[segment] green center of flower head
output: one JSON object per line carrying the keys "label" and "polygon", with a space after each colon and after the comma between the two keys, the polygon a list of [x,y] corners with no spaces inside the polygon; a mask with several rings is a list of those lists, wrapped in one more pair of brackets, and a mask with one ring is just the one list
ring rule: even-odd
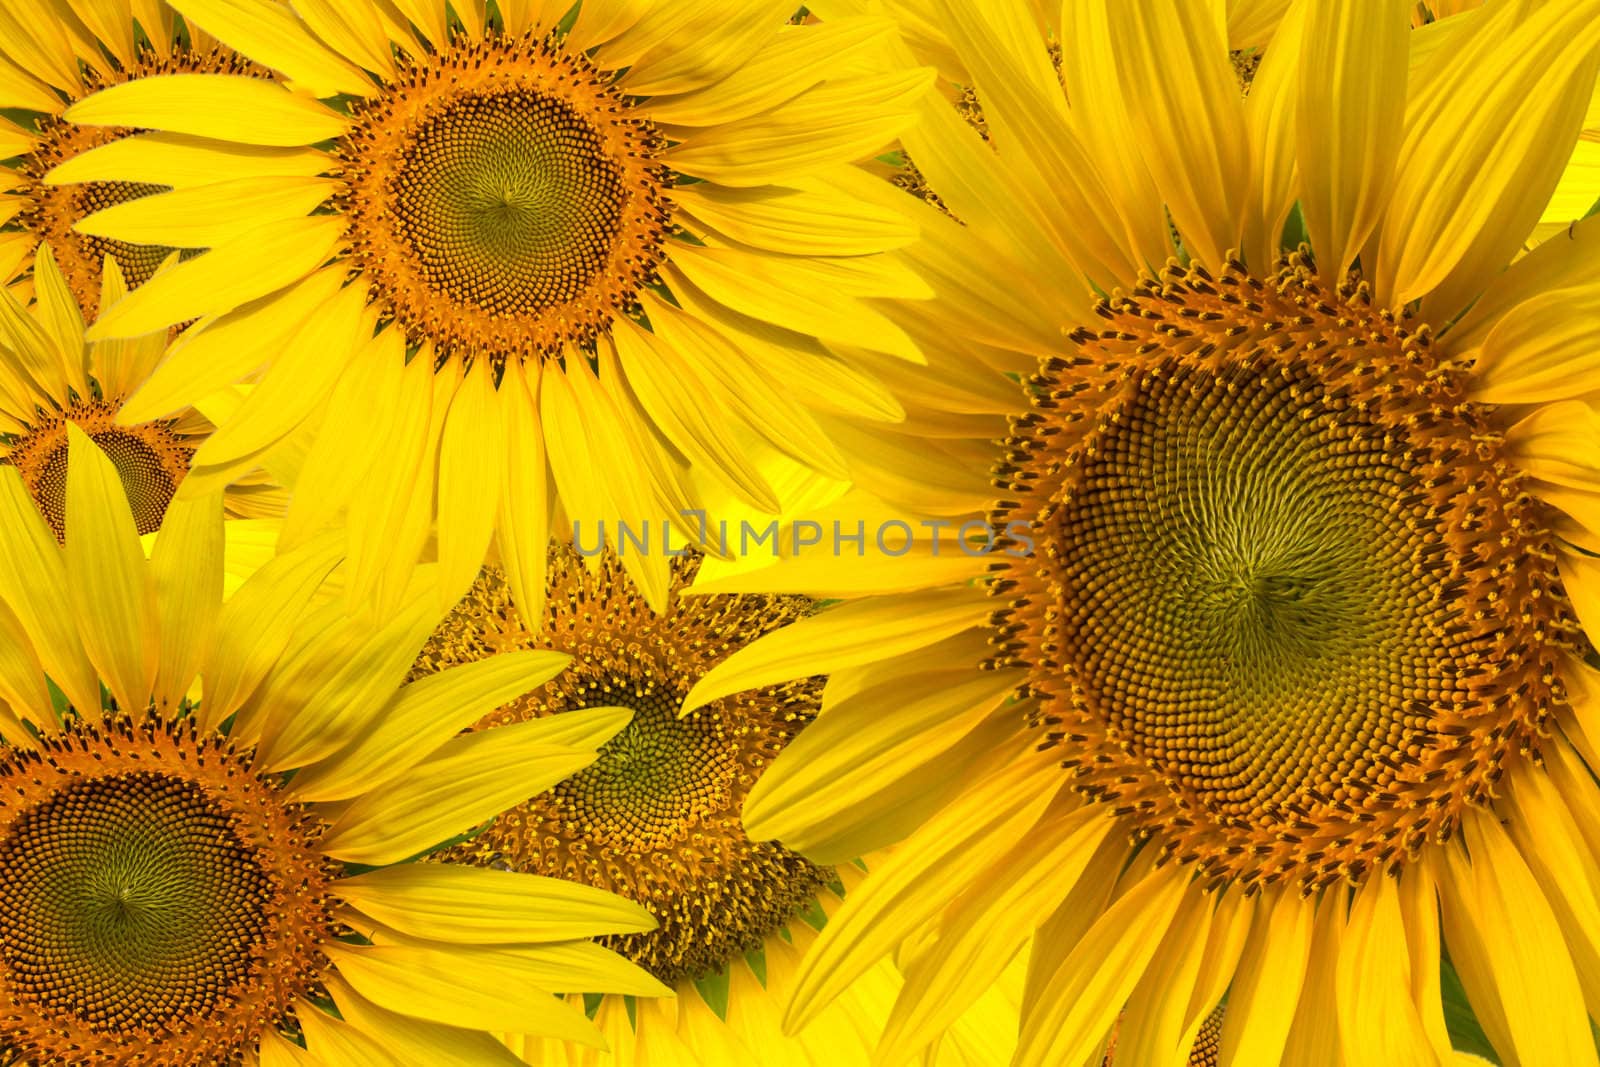
{"label": "green center of flower head", "polygon": [[248,979],[253,951],[265,932],[263,909],[270,896],[270,880],[251,850],[238,838],[224,809],[192,782],[155,773],[134,773],[77,781],[18,819],[2,847],[10,892],[0,906],[0,937],[9,970],[42,1000],[104,1028],[159,1027],[189,1013],[210,1010],[234,986]]}
{"label": "green center of flower head", "polygon": [[8,1006],[4,1038],[28,1062],[129,1062],[158,1041],[166,1062],[233,1063],[266,1029],[279,1025],[295,999],[312,988],[321,961],[319,944],[333,932],[325,893],[329,871],[313,845],[319,829],[219,740],[204,741],[169,724],[120,720],[106,727],[83,725],[42,738],[38,750],[6,753],[0,765],[0,1001]]}
{"label": "green center of flower head", "polygon": [[1080,358],[1054,360],[1036,382],[1038,411],[1019,422],[1001,480],[1017,498],[1001,505],[998,523],[1027,519],[1039,544],[1034,555],[1007,562],[993,589],[1008,600],[996,617],[1001,662],[1026,669],[1041,726],[1084,792],[1108,803],[1166,856],[1199,863],[1212,879],[1357,880],[1450,833],[1461,806],[1485,794],[1506,756],[1527,743],[1553,700],[1554,664],[1570,625],[1540,515],[1519,488],[1486,412],[1467,401],[1459,376],[1437,363],[1426,335],[1367,307],[1365,289],[1353,282],[1326,292],[1305,263],[1291,259],[1272,280],[1254,279],[1235,263],[1220,275],[1176,267],[1105,304],[1106,330],[1077,332]]}
{"label": "green center of flower head", "polygon": [[[573,655],[573,662],[553,680],[486,717],[481,726],[497,726],[589,708],[624,707],[634,712],[629,724],[603,747],[595,763],[500,817],[449,856],[454,861],[499,866],[589,884],[639,902],[659,920],[657,930],[603,938],[602,942],[670,984],[717,974],[741,954],[755,950],[811,903],[831,874],[773,842],[751,842],[742,827],[741,806],[760,773],[817,711],[820,679],[742,693],[680,717],[679,709],[692,682],[737,647],[810,611],[810,604],[796,597],[680,596],[664,616],[646,605],[614,556],[606,553],[594,574],[570,547],[558,547],[550,559],[546,616],[535,633],[521,622],[500,571],[488,569],[430,640],[417,664],[424,675],[507,649],[553,648]],[[674,570],[674,592],[691,580],[697,561],[687,556]]]}
{"label": "green center of flower head", "polygon": [[624,189],[621,167],[606,155],[599,131],[564,101],[533,92],[516,90],[488,95],[465,95],[440,106],[415,132],[394,181],[395,202],[400,211],[396,227],[442,295],[500,314],[544,311],[576,298],[605,266],[622,224]]}
{"label": "green center of flower head", "polygon": [[632,306],[662,257],[669,217],[668,172],[654,160],[661,140],[655,130],[585,57],[566,53],[557,42],[490,37],[407,62],[396,81],[357,108],[355,128],[339,144],[348,165],[349,192],[342,204],[351,219],[353,245],[382,305],[415,342],[485,353],[498,364],[508,358],[559,354],[565,344],[586,343]]}

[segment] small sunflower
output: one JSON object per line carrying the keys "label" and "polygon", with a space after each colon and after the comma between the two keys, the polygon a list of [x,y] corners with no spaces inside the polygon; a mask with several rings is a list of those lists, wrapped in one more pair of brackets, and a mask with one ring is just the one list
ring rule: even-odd
{"label": "small sunflower", "polygon": [[147,560],[114,465],[76,426],[68,423],[67,541],[59,546],[14,469],[0,470],[0,627],[6,652],[0,670],[0,1063],[153,1064],[514,1062],[485,1031],[508,1029],[600,1045],[599,1031],[558,995],[577,990],[659,995],[660,983],[585,937],[648,931],[655,922],[633,903],[579,885],[517,874],[405,862],[587,765],[628,716],[617,708],[454,738],[451,715],[488,709],[559,672],[569,658],[553,652],[517,653],[401,684],[439,615],[432,576],[415,581],[400,612],[378,627],[314,603],[313,593],[340,561],[334,537],[279,555],[222,602],[223,515],[216,495],[173,506]]}
{"label": "small sunflower", "polygon": [[[184,26],[164,0],[64,0],[0,11],[0,158],[12,161],[0,174],[0,280],[28,289],[27,270],[37,245],[49,245],[84,316],[92,316],[101,293],[101,269],[107,256],[116,260],[128,289],[147,282],[176,248],[121,241],[75,231],[77,223],[99,210],[191,182],[193,165],[210,154],[204,142],[116,128],[81,126],[62,119],[65,108],[102,88],[160,75],[183,73],[230,73],[267,78],[269,72],[241,58],[200,31]],[[77,159],[90,150],[131,139],[137,142],[159,142],[172,153],[187,155],[188,163],[102,181],[84,173],[70,186],[46,176],[59,167],[69,176]]]}
{"label": "small sunflower", "polygon": [[[1026,946],[1029,960],[1017,1065],[1082,1064],[1099,1056],[1114,1026],[1124,1063],[1181,1063],[1221,1003],[1220,1064],[1453,1062],[1440,985],[1443,950],[1487,1035],[1506,1062],[1596,1064],[1590,1016],[1600,1017],[1600,730],[1594,637],[1600,628],[1600,373],[1591,308],[1600,306],[1600,225],[1589,220],[1521,255],[1569,160],[1600,68],[1600,4],[1491,5],[1459,17],[1428,60],[1411,67],[1408,5],[1312,0],[1289,8],[1245,91],[1210,4],[1070,2],[1050,35],[1017,5],[938,0],[926,9],[959,54],[988,138],[936,97],[904,142],[940,206],[925,205],[915,256],[939,297],[906,313],[937,377],[907,395],[908,420],[947,428],[934,443],[889,437],[862,467],[855,516],[932,516],[904,552],[793,561],[704,588],[842,599],[735,653],[697,683],[684,708],[795,676],[828,675],[822,711],[750,790],[746,828],[823,864],[899,842],[824,929],[804,965],[786,1021],[800,1027],[868,966],[921,938],[878,1054],[888,1063],[913,1054]],[[989,437],[1009,403],[1010,433],[997,449]]]}
{"label": "small sunflower", "polygon": [[[13,467],[58,540],[65,539],[68,425],[76,425],[108,456],[116,468],[140,535],[154,533],[188,471],[196,448],[214,429],[213,422],[193,407],[144,423],[125,424],[116,417],[125,399],[169,350],[166,331],[135,338],[86,342],[83,318],[50,244],[41,242],[35,250],[31,272],[35,304],[26,309],[13,292],[0,289],[0,317],[4,322],[0,348],[0,463]],[[263,518],[282,514],[287,497],[263,468],[235,480],[226,490],[225,507],[230,518]],[[115,303],[125,291],[122,271],[112,256],[100,278],[103,304]]]}
{"label": "small sunflower", "polygon": [[[684,718],[676,714],[686,692],[710,668],[750,641],[814,610],[803,596],[680,596],[701,563],[696,555],[675,560],[667,612],[652,611],[609,551],[589,566],[570,546],[553,545],[544,614],[536,628],[522,621],[501,571],[488,568],[427,643],[413,671],[419,685],[442,670],[463,669],[509,651],[572,657],[563,673],[481,719],[478,729],[559,723],[588,707],[627,707],[633,716],[589,767],[491,821],[480,833],[442,855],[447,862],[539,874],[618,894],[641,904],[660,924],[654,930],[616,935],[600,941],[673,989],[676,998],[644,1002],[613,995],[589,1006],[610,1043],[610,1057],[541,1039],[507,1038],[528,1063],[678,1064],[717,1063],[867,1064],[877,1026],[899,983],[891,964],[875,967],[824,1015],[791,1040],[777,1031],[782,999],[804,950],[860,872],[855,866],[821,867],[776,844],[754,842],[744,834],[739,811],[761,772],[815,716],[822,680],[809,679],[753,690],[715,701]],[[973,1056],[980,1023],[976,1017],[944,1046],[941,1064],[989,1063]],[[992,997],[982,1018],[1006,1019],[1005,1002]]]}
{"label": "small sunflower", "polygon": [[[871,355],[914,362],[917,349],[867,298],[926,296],[926,288],[889,251],[915,238],[902,212],[868,202],[874,179],[850,164],[890,145],[932,82],[927,69],[878,70],[865,61],[885,40],[885,19],[847,19],[825,26],[788,25],[793,3],[750,0],[714,5],[506,2],[489,18],[481,5],[412,0],[396,6],[363,0],[294,4],[303,23],[261,25],[248,7],[216,0],[185,0],[185,15],[308,91],[237,76],[186,75],[116,86],[68,109],[74,123],[151,128],[166,138],[210,138],[218,161],[193,164],[193,186],[105,210],[79,228],[107,238],[209,249],[122,302],[95,326],[98,337],[140,332],[201,316],[198,334],[132,399],[127,418],[153,418],[212,384],[261,370],[261,385],[241,413],[196,455],[196,466],[229,472],[318,413],[324,416],[285,533],[293,542],[348,503],[354,537],[355,593],[388,595],[437,520],[440,569],[451,600],[472,582],[496,531],[510,582],[536,613],[551,521],[674,520],[683,539],[697,528],[679,513],[702,505],[689,464],[766,512],[781,502],[743,452],[753,438],[837,477],[845,460],[816,424],[820,410],[894,420],[901,408],[863,368]],[[174,158],[166,142],[143,141],[77,168],[96,177],[157,168]],[[659,608],[668,579],[660,552],[627,556],[625,565]],[[331,107],[309,92],[342,93]],[[307,343],[283,350],[296,330]]]}

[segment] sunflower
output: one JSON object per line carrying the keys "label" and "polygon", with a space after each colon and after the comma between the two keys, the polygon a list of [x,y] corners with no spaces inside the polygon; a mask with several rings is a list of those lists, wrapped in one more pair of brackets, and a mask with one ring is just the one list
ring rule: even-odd
{"label": "sunflower", "polygon": [[[184,0],[184,15],[307,91],[237,76],[187,75],[115,86],[67,109],[79,125],[149,128],[168,138],[207,138],[214,158],[191,164],[192,186],[107,209],[79,226],[104,238],[208,249],[119,304],[96,324],[96,336],[138,333],[199,316],[198,335],[132,399],[126,418],[153,418],[220,382],[263,371],[253,399],[196,455],[196,466],[227,473],[316,414],[323,417],[285,534],[293,544],[347,504],[353,533],[354,595],[391,595],[436,519],[443,588],[452,602],[473,580],[495,533],[510,582],[536,613],[551,522],[673,521],[681,543],[697,526],[679,513],[701,506],[690,464],[752,505],[775,512],[781,501],[745,456],[745,440],[761,440],[821,471],[843,476],[843,455],[819,430],[814,411],[894,420],[901,408],[863,368],[875,357],[914,362],[917,348],[869,299],[925,297],[924,285],[891,254],[916,236],[904,213],[868,202],[875,180],[851,164],[885,148],[911,120],[933,72],[915,67],[883,71],[870,62],[890,27],[882,18],[844,19],[826,26],[788,25],[794,3],[744,0],[714,5],[506,2],[488,17],[481,2],[337,0],[293,4],[303,22],[259,22],[257,9],[220,0]],[[166,142],[144,141],[89,164],[96,177],[179,164]],[[662,605],[668,578],[661,552],[624,559],[652,603]],[[297,329],[309,343],[284,349]]]}
{"label": "sunflower", "polygon": [[[267,78],[269,72],[243,59],[202,32],[184,26],[164,0],[61,0],[24,9],[13,5],[0,13],[0,156],[11,161],[8,169],[0,170],[0,281],[28,290],[27,268],[38,244],[50,245],[83,315],[91,317],[101,293],[102,262],[114,257],[129,289],[147,281],[176,249],[121,241],[74,231],[76,224],[101,209],[189,183],[189,167],[174,164],[151,173],[130,172],[108,180],[86,171],[73,176],[76,160],[91,150],[130,138],[132,130],[75,125],[62,119],[64,109],[100,88],[173,73],[231,73]],[[134,142],[155,141],[193,163],[209,154],[204,142],[155,134],[133,135]],[[46,175],[57,168],[78,185],[64,185]]]}
{"label": "sunflower", "polygon": [[[698,554],[675,558],[666,613],[653,612],[610,551],[586,562],[570,545],[552,544],[545,611],[535,627],[523,621],[501,570],[488,567],[427,643],[414,668],[415,685],[506,653],[572,656],[564,672],[482,718],[477,728],[519,729],[530,723],[557,724],[589,707],[621,706],[633,716],[589,767],[491,821],[478,835],[442,854],[446,862],[560,878],[635,900],[659,921],[656,929],[606,937],[600,942],[642,967],[675,991],[675,999],[644,1002],[613,995],[588,1004],[611,1045],[609,1057],[547,1040],[511,1037],[506,1042],[530,1064],[867,1063],[884,1005],[892,1001],[899,980],[887,960],[871,970],[813,1024],[790,1040],[777,1031],[782,997],[804,951],[861,871],[855,866],[821,867],[776,844],[752,842],[743,832],[739,810],[761,772],[816,715],[821,679],[792,681],[719,699],[681,720],[676,712],[690,686],[715,664],[754,638],[813,612],[807,597],[680,596],[701,565]],[[1003,998],[995,997],[946,1044],[940,1064],[989,1063],[974,1053],[975,1040],[1004,1041],[983,1031],[982,1020],[1007,1017]]]}
{"label": "sunflower", "polygon": [[[128,425],[116,418],[123,402],[168,350],[165,331],[136,338],[87,342],[80,310],[50,244],[41,242],[35,250],[31,272],[36,304],[26,309],[14,293],[0,288],[0,421],[0,463],[13,467],[58,541],[65,537],[68,425],[75,425],[112,459],[140,534],[154,533],[187,472],[196,447],[215,427],[198,409],[186,408],[169,417]],[[224,502],[229,517],[258,518],[281,515],[287,498],[265,469],[256,469],[228,486]],[[125,291],[123,275],[115,257],[108,257],[102,279],[102,303],[115,303]],[[221,396],[207,402],[208,411],[226,402]]]}
{"label": "sunflower", "polygon": [[0,470],[0,620],[6,652],[0,678],[0,1024],[0,1063],[189,1064],[513,1061],[484,1031],[509,1029],[600,1044],[599,1031],[555,994],[594,990],[656,996],[666,990],[634,965],[582,937],[649,931],[655,922],[634,904],[584,886],[517,874],[404,862],[584,767],[628,718],[616,707],[454,739],[453,717],[473,717],[557,673],[569,658],[553,652],[518,652],[402,686],[409,666],[439,617],[432,575],[413,582],[400,612],[380,626],[313,605],[313,592],[339,561],[336,537],[276,557],[222,602],[222,513],[216,494],[173,506],[147,560],[114,466],[75,424],[68,424],[67,543],[59,546],[15,470]]}
{"label": "sunflower", "polygon": [[[1506,1062],[1595,1064],[1589,1015],[1600,1015],[1600,746],[1594,640],[1600,621],[1600,417],[1587,400],[1600,385],[1590,309],[1600,300],[1600,224],[1584,221],[1517,258],[1566,166],[1596,81],[1600,4],[1494,5],[1460,16],[1428,60],[1409,70],[1407,7],[1319,1],[1293,6],[1265,47],[1246,96],[1209,4],[1072,2],[1049,35],[1014,5],[938,0],[927,9],[959,52],[989,139],[937,102],[904,142],[944,210],[926,205],[916,257],[939,298],[905,313],[938,376],[907,401],[909,419],[949,428],[933,445],[887,439],[858,488],[852,521],[929,514],[910,543],[790,561],[736,579],[738,590],[841,599],[739,651],[698,681],[684,708],[799,675],[828,675],[821,714],[750,790],[745,826],[822,864],[900,842],[827,925],[803,965],[786,1023],[801,1027],[869,966],[920,937],[879,1053],[889,1063],[920,1046],[1027,946],[1028,974],[1016,1064],[1082,1064],[1099,1055],[1115,1025],[1118,1056],[1136,1064],[1181,1062],[1220,1003],[1219,1063],[1438,1062],[1453,1058],[1441,993],[1441,952]],[[1010,375],[1023,376],[1002,446],[987,441]]]}

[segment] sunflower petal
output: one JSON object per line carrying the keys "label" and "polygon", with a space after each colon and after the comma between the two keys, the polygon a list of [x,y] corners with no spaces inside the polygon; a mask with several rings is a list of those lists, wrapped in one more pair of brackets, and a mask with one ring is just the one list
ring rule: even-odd
{"label": "sunflower petal", "polygon": [[204,660],[222,604],[224,565],[224,530],[222,501],[218,494],[191,500],[174,500],[169,504],[150,559],[161,639],[154,694],[158,707],[171,708],[187,693]]}
{"label": "sunflower petal", "polygon": [[1302,900],[1292,887],[1270,891],[1255,909],[1255,915],[1229,995],[1229,1010],[1224,1018],[1219,1057],[1219,1067],[1252,1067],[1256,1064],[1280,1062],[1306,974],[1312,934],[1314,901]]}
{"label": "sunflower petal", "polygon": [[444,607],[454,603],[475,578],[481,566],[493,532],[506,452],[501,416],[501,398],[497,395],[486,360],[478,362],[467,374],[448,411],[440,444],[438,499],[438,556],[440,564],[440,595]]}
{"label": "sunflower petal", "polygon": [[350,121],[309,95],[293,93],[274,81],[226,75],[192,73],[130,80],[100,91],[66,108],[62,117],[80,125],[146,128],[255,145],[290,147],[308,145],[340,136],[347,130]]}
{"label": "sunflower petal", "polygon": [[78,232],[133,244],[148,244],[187,249],[206,249],[229,243],[264,223],[303,218],[326,200],[339,186],[330,178],[294,176],[252,176],[174,190],[124,201],[87,216],[75,225]]}

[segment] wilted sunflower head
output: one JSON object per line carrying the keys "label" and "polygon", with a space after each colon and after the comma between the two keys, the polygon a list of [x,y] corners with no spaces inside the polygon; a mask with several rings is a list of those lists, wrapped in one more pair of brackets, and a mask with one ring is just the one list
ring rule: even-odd
{"label": "wilted sunflower head", "polygon": [[586,708],[629,708],[631,720],[583,771],[507,813],[450,855],[456,860],[549,875],[609,890],[641,903],[661,924],[653,931],[612,938],[606,943],[670,985],[713,977],[780,930],[810,904],[832,875],[778,845],[750,841],[739,820],[743,800],[762,771],[815,714],[821,681],[809,680],[740,694],[683,716],[678,710],[694,681],[745,643],[811,611],[810,601],[796,597],[681,595],[698,568],[698,555],[674,560],[669,610],[660,616],[650,609],[609,550],[593,569],[569,546],[559,546],[551,557],[544,618],[532,629],[518,616],[501,573],[489,568],[430,640],[416,666],[420,677],[506,649],[548,649],[570,654],[574,661],[558,677],[483,718],[480,727],[549,720]]}
{"label": "wilted sunflower head", "polygon": [[[550,896],[535,878],[407,862],[585,766],[626,717],[614,712],[569,715],[557,732],[538,722],[458,739],[438,708],[472,708],[484,685],[472,672],[442,672],[418,689],[400,683],[440,613],[431,576],[411,583],[402,612],[382,626],[348,616],[317,589],[341,561],[334,537],[280,553],[222,602],[223,519],[219,494],[174,504],[147,560],[115,466],[81,429],[68,423],[67,542],[58,546],[15,470],[0,470],[0,629],[13,660],[0,683],[0,906],[0,1062],[50,1064],[236,1065],[299,1055],[296,1046],[323,1062],[357,1054],[373,1062],[431,1062],[446,1047],[481,1057],[501,1030],[599,1044],[593,1025],[550,995],[582,990],[658,996],[666,989],[632,965],[581,938],[651,929],[655,923],[635,905],[597,891]],[[488,663],[498,691],[518,691],[551,678],[568,660],[555,653]],[[468,895],[476,902],[471,920],[451,919],[442,904]],[[526,993],[534,977],[549,993]]]}

